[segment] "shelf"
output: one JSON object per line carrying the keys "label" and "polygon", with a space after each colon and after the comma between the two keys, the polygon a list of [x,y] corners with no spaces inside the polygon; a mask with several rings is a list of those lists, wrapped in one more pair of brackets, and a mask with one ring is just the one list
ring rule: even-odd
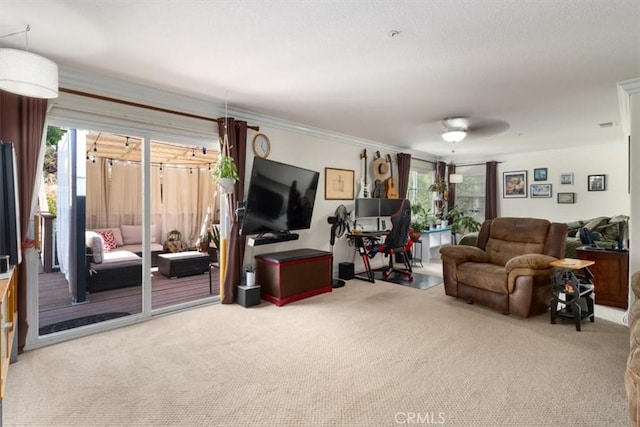
{"label": "shelf", "polygon": [[248,241],[248,246],[257,246],[276,243],[288,241],[299,240],[299,234],[293,233],[287,233],[285,234],[280,234],[273,236],[268,236],[249,238]]}

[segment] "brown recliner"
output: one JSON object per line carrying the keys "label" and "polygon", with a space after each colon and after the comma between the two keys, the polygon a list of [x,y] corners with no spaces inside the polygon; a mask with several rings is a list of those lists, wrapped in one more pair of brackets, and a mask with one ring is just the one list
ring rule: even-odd
{"label": "brown recliner", "polygon": [[442,256],[445,294],[451,296],[481,304],[495,309],[505,314],[514,314],[525,317],[545,312],[549,309],[551,277],[554,269],[549,266],[550,262],[563,257],[567,230],[567,224],[553,223],[543,219],[505,217],[485,221],[482,226],[475,246],[449,246],[439,249]]}

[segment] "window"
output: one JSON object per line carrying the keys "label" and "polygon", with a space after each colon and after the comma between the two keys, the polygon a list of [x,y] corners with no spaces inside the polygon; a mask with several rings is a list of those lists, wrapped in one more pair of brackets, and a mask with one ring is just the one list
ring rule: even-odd
{"label": "window", "polygon": [[461,210],[474,219],[479,222],[484,221],[485,209],[485,198],[486,176],[485,165],[475,165],[471,166],[456,166],[456,173],[463,175],[463,182],[456,184],[455,204],[459,206]]}
{"label": "window", "polygon": [[430,217],[433,213],[433,200],[432,193],[428,189],[430,185],[434,183],[435,179],[435,165],[432,163],[416,159],[412,159],[408,186],[407,197],[413,205],[419,204],[427,210],[430,210]]}

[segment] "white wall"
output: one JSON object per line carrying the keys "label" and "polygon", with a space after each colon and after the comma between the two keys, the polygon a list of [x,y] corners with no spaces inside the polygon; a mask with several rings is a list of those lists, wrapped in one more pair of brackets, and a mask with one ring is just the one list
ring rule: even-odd
{"label": "white wall", "polygon": [[[587,219],[599,216],[611,216],[619,214],[630,215],[630,196],[628,192],[628,148],[626,142],[615,142],[610,144],[576,150],[561,150],[529,154],[505,160],[498,165],[499,193],[498,216],[533,217],[543,218],[559,222],[565,222],[580,219]],[[515,171],[526,170],[528,175],[527,198],[502,198],[503,190],[502,180],[503,172]],[[537,183],[552,183],[552,198],[530,198],[530,186],[533,182],[533,168],[548,168],[548,179]],[[602,174],[606,175],[606,191],[588,191],[587,186],[588,175]],[[575,192],[575,204],[557,204],[557,192]],[[574,181],[572,185],[560,185],[560,173],[574,173]]]}
{"label": "white wall", "polygon": [[[354,211],[355,200],[325,200],[325,167],[355,170],[354,188],[356,196],[359,188],[358,181],[362,174],[363,161],[359,158],[364,146],[354,143],[340,142],[332,139],[266,126],[251,120],[250,124],[260,126],[260,133],[267,134],[271,143],[271,151],[268,159],[298,166],[320,172],[319,184],[314,207],[311,229],[295,231],[300,236],[298,240],[246,248],[245,265],[251,263],[253,256],[266,253],[304,248],[309,248],[330,251],[330,234],[331,226],[326,219],[335,213],[336,208],[342,204],[350,212]],[[336,277],[339,262],[354,262],[356,271],[363,271],[361,259],[355,252],[355,247],[349,246],[349,242],[344,235],[341,239],[337,239],[333,250],[334,256],[334,270]],[[247,192],[250,176],[250,169],[253,161],[252,140],[257,131],[249,131],[247,139],[247,171],[245,188]],[[382,150],[378,147],[366,147],[369,154],[378,149],[383,156],[390,153],[395,160],[395,153]],[[384,257],[378,257],[373,262],[374,268],[382,266]],[[371,156],[367,163],[371,166]],[[398,171],[394,166],[394,175]],[[367,179],[371,182],[371,176]]]}

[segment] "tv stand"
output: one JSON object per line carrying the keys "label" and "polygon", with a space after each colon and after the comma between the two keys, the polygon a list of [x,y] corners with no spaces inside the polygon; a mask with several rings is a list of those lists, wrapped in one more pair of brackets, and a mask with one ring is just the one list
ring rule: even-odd
{"label": "tv stand", "polygon": [[295,240],[299,240],[299,234],[286,232],[282,232],[278,233],[265,233],[264,235],[260,235],[248,239],[248,246],[257,246]]}

